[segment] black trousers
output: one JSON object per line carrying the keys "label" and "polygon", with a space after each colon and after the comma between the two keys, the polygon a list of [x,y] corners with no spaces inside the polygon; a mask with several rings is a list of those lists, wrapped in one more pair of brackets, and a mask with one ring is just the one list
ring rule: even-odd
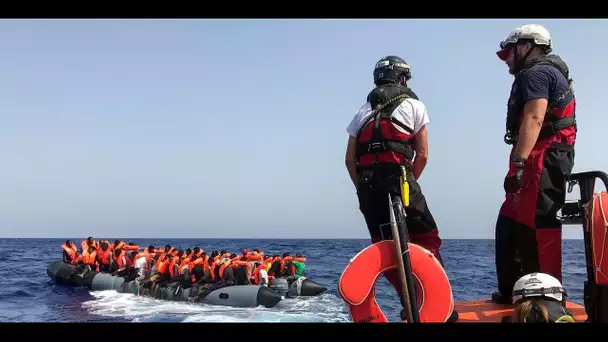
{"label": "black trousers", "polygon": [[[400,165],[384,164],[378,164],[371,170],[362,170],[358,191],[359,207],[365,219],[372,242],[393,239],[390,224],[390,217],[388,197],[389,192],[392,196],[401,196],[401,190],[400,177],[402,173]],[[406,222],[411,242],[419,245],[431,251],[440,262],[442,261],[439,251],[441,243],[436,223],[423,194],[419,183],[415,181],[412,173],[408,170],[407,175],[409,186],[409,194],[410,204],[405,208],[406,216]]]}

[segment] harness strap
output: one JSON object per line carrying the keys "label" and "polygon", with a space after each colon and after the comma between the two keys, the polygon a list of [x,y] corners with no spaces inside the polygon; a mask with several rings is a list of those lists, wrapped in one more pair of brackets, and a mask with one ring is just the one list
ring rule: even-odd
{"label": "harness strap", "polygon": [[542,127],[539,136],[540,140],[548,138],[554,135],[559,131],[566,128],[574,126],[575,127],[577,126],[576,119],[573,115],[569,117],[563,118],[555,120],[551,120],[550,123]]}
{"label": "harness strap", "polygon": [[411,161],[414,157],[414,150],[410,145],[413,139],[399,140],[386,139],[382,134],[381,128],[379,126],[380,120],[385,119],[405,130],[409,134],[413,134],[413,129],[407,126],[392,116],[392,113],[385,113],[381,111],[397,101],[401,102],[410,96],[406,94],[401,94],[390,99],[386,102],[379,105],[364,122],[359,131],[358,135],[364,130],[371,121],[374,120],[374,126],[371,139],[367,142],[357,144],[357,154],[359,158],[363,155],[368,154],[378,154],[389,151],[393,151],[402,155],[407,159]]}
{"label": "harness strap", "polygon": [[[577,127],[575,116],[559,119],[557,119],[553,116],[549,115],[551,110],[557,107],[558,104],[569,97],[573,94],[572,80],[568,79],[568,89],[560,96],[549,104],[548,105],[545,113],[550,123],[542,127],[538,139],[541,140],[551,137],[561,130],[572,126]],[[508,129],[504,137],[504,141],[509,145],[513,145],[516,143],[518,136],[518,132]],[[551,63],[539,63],[544,64],[552,65]],[[561,72],[561,69],[557,69]],[[568,76],[564,74],[564,76]]]}

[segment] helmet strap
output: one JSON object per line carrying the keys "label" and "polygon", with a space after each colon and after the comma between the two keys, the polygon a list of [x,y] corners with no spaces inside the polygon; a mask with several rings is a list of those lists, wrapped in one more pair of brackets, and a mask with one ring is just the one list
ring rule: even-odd
{"label": "helmet strap", "polygon": [[518,46],[518,44],[515,44],[513,48],[514,50],[514,68],[513,72],[514,74],[520,71],[523,67],[526,62],[527,59],[530,55],[534,49],[534,45],[532,45],[532,46],[523,57],[523,58],[519,59]]}

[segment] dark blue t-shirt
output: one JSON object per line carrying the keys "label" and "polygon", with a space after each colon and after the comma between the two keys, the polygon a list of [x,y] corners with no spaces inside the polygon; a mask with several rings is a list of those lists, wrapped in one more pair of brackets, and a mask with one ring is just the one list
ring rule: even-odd
{"label": "dark blue t-shirt", "polygon": [[566,78],[556,67],[548,65],[542,64],[533,67],[522,75],[520,84],[521,90],[521,99],[524,104],[529,101],[535,99],[543,98],[547,99],[549,103],[553,102],[566,92],[569,86],[568,81]]}

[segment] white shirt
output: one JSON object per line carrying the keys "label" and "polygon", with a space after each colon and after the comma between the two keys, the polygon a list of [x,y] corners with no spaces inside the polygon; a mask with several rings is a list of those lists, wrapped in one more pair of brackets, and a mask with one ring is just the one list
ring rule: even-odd
{"label": "white shirt", "polygon": [[261,269],[258,275],[260,283],[259,285],[267,286],[269,281],[267,272],[265,269]]}
{"label": "white shirt", "polygon": [[146,265],[146,259],[145,257],[141,257],[137,259],[134,264],[134,268],[137,269],[138,275],[138,276],[142,277],[145,273]]}
{"label": "white shirt", "polygon": [[[422,101],[411,98],[407,98],[392,112],[392,117],[413,131],[412,135],[416,134],[426,125],[430,122],[426,107]],[[346,130],[350,136],[356,137],[361,126],[368,118],[372,112],[371,104],[367,102],[360,108],[348,126]],[[404,133],[409,133],[401,127],[394,125],[398,130]]]}

